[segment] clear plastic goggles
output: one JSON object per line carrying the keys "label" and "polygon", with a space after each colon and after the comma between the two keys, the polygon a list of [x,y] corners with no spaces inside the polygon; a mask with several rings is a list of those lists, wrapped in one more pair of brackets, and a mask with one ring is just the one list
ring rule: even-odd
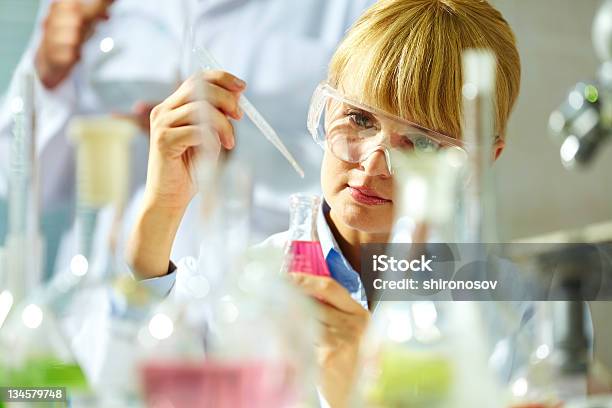
{"label": "clear plastic goggles", "polygon": [[373,108],[345,97],[327,83],[321,82],[313,94],[308,116],[308,129],[315,141],[324,148],[326,144],[330,150],[338,159],[352,163],[362,163],[376,151],[384,151],[389,172],[392,172],[391,159],[391,150],[410,152],[435,152],[444,148],[457,148],[465,152],[464,146],[461,141],[423,127],[378,109]]}

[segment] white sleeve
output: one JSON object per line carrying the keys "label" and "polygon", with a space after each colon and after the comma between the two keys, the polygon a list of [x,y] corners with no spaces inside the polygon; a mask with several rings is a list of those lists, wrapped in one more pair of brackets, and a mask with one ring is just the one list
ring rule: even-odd
{"label": "white sleeve", "polygon": [[178,268],[171,263],[170,262],[168,273],[165,275],[158,277],[142,280],[139,282],[151,292],[157,296],[161,298],[167,297],[171,292],[175,286],[178,274]]}
{"label": "white sleeve", "polygon": [[159,277],[141,280],[140,284],[145,286],[147,289],[160,298],[171,297],[177,300],[182,301],[201,297],[203,290],[206,294],[210,288],[210,284],[206,276],[198,271],[198,260],[189,256],[181,259],[176,265],[170,262],[167,274]]}
{"label": "white sleeve", "polygon": [[[63,165],[70,146],[63,136],[63,132],[68,121],[76,109],[77,101],[77,87],[73,74],[68,79],[52,90],[46,89],[37,78],[35,86],[35,110],[37,127],[36,136],[36,149],[37,155],[40,160],[40,175],[41,197],[46,206],[52,205],[56,197],[61,197],[62,188],[57,188],[58,177],[64,176]],[[0,196],[6,196],[7,191],[8,159],[10,147],[13,123],[13,119],[10,107],[13,100],[17,95],[17,76],[26,70],[34,70],[34,58],[41,35],[41,25],[51,0],[42,0],[34,30],[29,43],[16,69],[0,109]]]}

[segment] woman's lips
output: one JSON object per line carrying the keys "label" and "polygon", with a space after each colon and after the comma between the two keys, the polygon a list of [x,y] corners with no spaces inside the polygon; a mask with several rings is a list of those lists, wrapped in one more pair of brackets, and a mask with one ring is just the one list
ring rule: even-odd
{"label": "woman's lips", "polygon": [[360,203],[367,205],[381,205],[386,204],[392,201],[376,195],[376,192],[367,188],[361,187],[355,187],[349,186],[348,188],[353,199]]}

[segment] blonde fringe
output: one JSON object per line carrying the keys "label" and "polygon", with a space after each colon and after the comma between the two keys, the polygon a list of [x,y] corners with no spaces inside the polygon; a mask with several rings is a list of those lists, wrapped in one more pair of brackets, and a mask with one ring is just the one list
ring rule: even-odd
{"label": "blonde fringe", "polygon": [[489,48],[495,53],[498,61],[498,73],[496,119],[497,135],[504,136],[508,120],[519,93],[521,72],[520,59],[514,34],[503,16],[485,0],[378,0],[350,29],[334,55],[329,68],[329,80],[333,86],[343,88],[348,81],[352,84],[351,91],[365,103],[381,108],[409,120],[448,135],[458,137],[461,133],[461,65],[461,52],[468,48]]}

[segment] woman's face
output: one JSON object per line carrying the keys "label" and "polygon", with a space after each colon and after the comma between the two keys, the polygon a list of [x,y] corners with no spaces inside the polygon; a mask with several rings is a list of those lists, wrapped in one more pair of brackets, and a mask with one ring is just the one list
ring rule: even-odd
{"label": "woman's face", "polygon": [[[366,233],[383,234],[390,232],[393,222],[393,210],[394,188],[392,177],[388,169],[384,151],[380,150],[376,151],[360,163],[351,163],[338,159],[326,145],[321,171],[321,183],[325,199],[330,206],[333,218],[337,222],[341,222],[350,228]],[[347,114],[356,114],[353,112],[347,112]]]}
{"label": "woman's face", "polygon": [[390,149],[403,152],[418,151],[434,151],[449,142],[444,140],[442,135],[432,136],[404,121],[355,101],[360,99],[353,96],[360,93],[352,78],[345,78],[339,88],[341,94],[353,97],[331,96],[325,102],[325,152],[322,166],[321,183],[325,198],[331,209],[334,221],[343,223],[347,227],[364,233],[377,234],[388,234],[391,230],[394,218],[394,183],[388,165],[386,155],[390,154]]}

